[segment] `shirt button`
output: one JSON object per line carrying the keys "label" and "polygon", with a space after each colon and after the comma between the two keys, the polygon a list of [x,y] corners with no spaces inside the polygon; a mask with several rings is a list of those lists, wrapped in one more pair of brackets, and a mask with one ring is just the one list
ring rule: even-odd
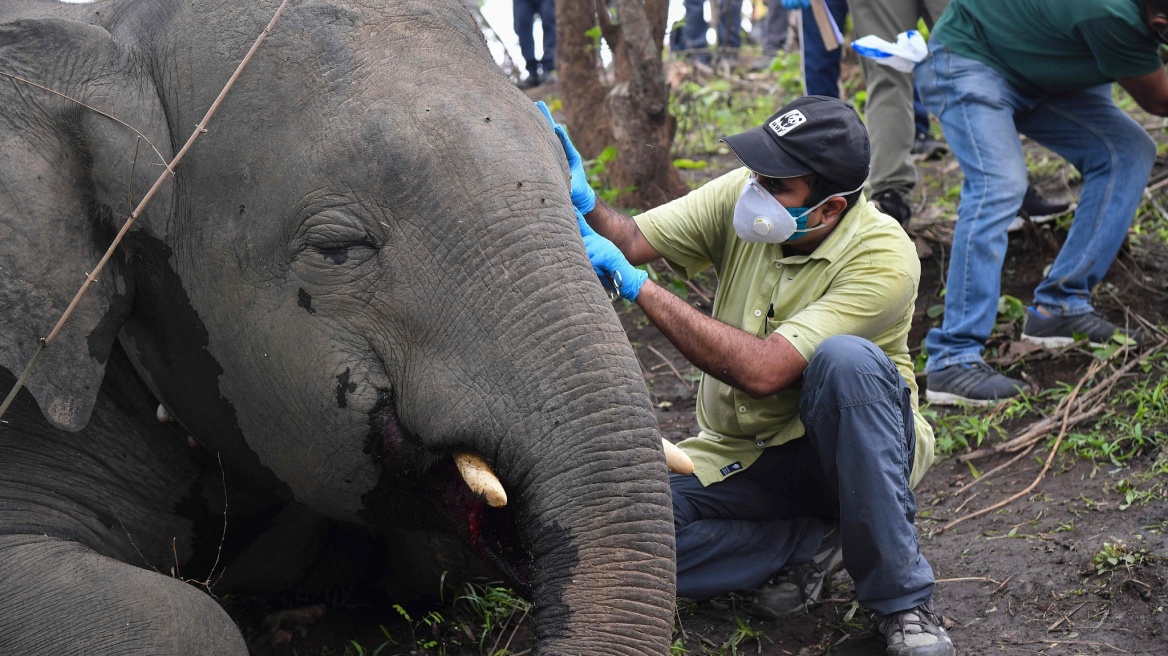
{"label": "shirt button", "polygon": [[756,442],[756,446],[759,448],[763,448],[765,446],[765,442],[760,440]]}
{"label": "shirt button", "polygon": [[742,405],[738,407],[738,412],[740,413],[744,413],[748,410],[747,409],[745,405]]}
{"label": "shirt button", "polygon": [[777,261],[774,264],[776,269],[781,269],[782,267],[782,263]]}
{"label": "shirt button", "polygon": [[754,316],[758,317],[762,315],[762,311],[759,309],[755,309],[754,312]]}

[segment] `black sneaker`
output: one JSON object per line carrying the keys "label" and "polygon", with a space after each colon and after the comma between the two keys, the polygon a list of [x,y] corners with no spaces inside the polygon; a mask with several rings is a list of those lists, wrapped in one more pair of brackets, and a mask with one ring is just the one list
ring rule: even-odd
{"label": "black sneaker", "polygon": [[1138,331],[1128,332],[1109,321],[1104,315],[1094,311],[1070,317],[1043,316],[1032,307],[1028,307],[1022,331],[1021,339],[1046,348],[1055,348],[1064,347],[1073,343],[1076,335],[1085,336],[1092,347],[1099,347],[1111,340],[1117,333],[1139,345],[1143,335]]}
{"label": "black sneaker", "polygon": [[538,73],[530,73],[528,77],[518,83],[517,86],[520,90],[526,90],[540,86],[542,83],[542,79]]}
{"label": "black sneaker", "polygon": [[911,208],[900,193],[895,190],[889,189],[880,192],[874,193],[871,199],[883,213],[895,219],[899,224],[903,226],[907,224],[911,218],[912,214]]}
{"label": "black sneaker", "polygon": [[974,406],[985,406],[1023,394],[1028,386],[1024,381],[1007,377],[999,373],[985,363],[979,361],[971,363],[953,365],[928,373],[926,378],[927,384],[926,399],[930,404],[950,406],[962,404]]}
{"label": "black sneaker", "polygon": [[933,138],[929,133],[917,133],[914,138],[914,142],[911,148],[911,154],[914,160],[926,160],[926,161],[938,159],[949,152],[948,146],[944,141]]}
{"label": "black sneaker", "polygon": [[1074,208],[1071,202],[1052,201],[1040,195],[1034,186],[1028,186],[1026,192],[1021,209],[1006,231],[1015,232],[1022,229],[1026,220],[1039,225],[1047,223],[1065,214]]}
{"label": "black sneaker", "polygon": [[935,614],[931,603],[926,603],[911,609],[883,616],[877,623],[877,630],[884,636],[886,643],[886,653],[892,656],[955,656],[956,652],[951,640],[942,624],[941,618]]}
{"label": "black sneaker", "polygon": [[826,582],[843,567],[841,528],[838,523],[833,523],[821,541],[818,551],[809,561],[781,569],[771,581],[757,590],[753,598],[752,613],[761,619],[772,620],[798,613],[821,600]]}

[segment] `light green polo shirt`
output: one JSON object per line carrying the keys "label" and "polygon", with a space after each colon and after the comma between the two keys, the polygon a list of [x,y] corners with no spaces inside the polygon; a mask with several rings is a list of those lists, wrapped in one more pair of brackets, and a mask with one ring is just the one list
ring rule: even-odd
{"label": "light green polo shirt", "polygon": [[[713,265],[720,281],[713,308],[714,318],[760,337],[778,331],[809,361],[820,343],[835,335],[855,335],[869,340],[882,349],[898,367],[911,390],[917,442],[911,482],[914,486],[933,462],[934,432],[918,410],[918,390],[907,342],[920,276],[920,265],[914,246],[901,227],[862,196],[826,239],[809,255],[783,253],[782,245],[745,242],[736,236],[732,221],[734,208],[750,170],[741,168],[712,181],[683,197],[635,218],[645,237],[679,275],[688,278]],[[709,375],[702,375],[698,393],[697,414],[700,434],[678,445],[694,460],[695,473],[704,486],[722,480],[752,465],[764,449],[804,436],[798,409],[801,389],[798,384],[757,400]],[[773,319],[766,318],[773,306]]]}

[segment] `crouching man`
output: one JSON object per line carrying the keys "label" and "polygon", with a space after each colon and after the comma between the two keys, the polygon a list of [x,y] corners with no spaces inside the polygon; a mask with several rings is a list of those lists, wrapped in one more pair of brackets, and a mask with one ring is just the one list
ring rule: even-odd
{"label": "crouching man", "polygon": [[[913,245],[896,222],[876,209],[861,193],[870,169],[869,135],[852,107],[836,99],[813,96],[792,101],[760,127],[723,139],[744,165],[680,199],[631,219],[598,202],[587,183],[578,155],[561,126],[556,127],[572,168],[573,198],[588,254],[603,282],[637,306],[703,374],[696,407],[700,434],[679,444],[695,463],[695,475],[671,475],[677,541],[678,595],[699,600],[727,592],[755,590],[754,611],[767,619],[798,612],[819,599],[826,579],[842,564],[853,578],[860,603],[876,614],[891,655],[953,655],[953,646],[932,607],[933,573],[921,552],[913,523],[916,509],[912,488],[933,461],[933,433],[917,408],[917,392],[907,340],[921,270]],[[711,318],[651,281],[634,266],[663,257],[679,275],[690,277],[713,265],[720,283]]]}

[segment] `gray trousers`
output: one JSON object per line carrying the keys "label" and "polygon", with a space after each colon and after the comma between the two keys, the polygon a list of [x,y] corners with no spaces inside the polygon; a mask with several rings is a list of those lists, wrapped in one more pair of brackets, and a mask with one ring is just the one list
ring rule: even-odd
{"label": "gray trousers", "polygon": [[766,0],[767,11],[762,39],[763,52],[772,55],[786,48],[789,26],[789,14],[787,9],[783,7],[782,0]]}
{"label": "gray trousers", "polygon": [[[899,72],[861,56],[868,94],[865,113],[871,141],[872,162],[869,184],[872,194],[891,189],[907,196],[916,184],[916,172],[911,159],[911,149],[915,135],[913,101],[913,79],[911,74]],[[948,0],[849,0],[856,38],[872,35],[894,42],[898,33],[917,28],[917,19],[922,19],[931,28],[948,4]]]}
{"label": "gray trousers", "polygon": [[909,482],[916,444],[910,390],[894,363],[874,344],[856,336],[835,336],[821,343],[805,372],[799,409],[807,436],[776,447],[767,448],[755,464],[725,480],[703,487],[694,475],[671,475],[677,550],[677,595],[698,600],[733,591],[751,590],[763,584],[785,565],[808,561],[819,546],[830,521],[840,521],[844,564],[855,583],[858,600],[867,608],[882,615],[908,609],[930,601],[934,585],[933,571],[921,553],[914,525],[916,504]]}

